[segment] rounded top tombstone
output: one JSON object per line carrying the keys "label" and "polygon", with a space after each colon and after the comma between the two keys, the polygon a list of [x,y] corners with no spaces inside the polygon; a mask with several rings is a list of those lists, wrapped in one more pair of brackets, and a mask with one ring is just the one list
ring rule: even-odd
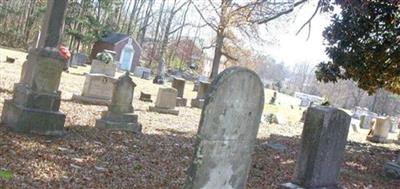
{"label": "rounded top tombstone", "polygon": [[[213,116],[202,116],[199,128],[199,134],[203,137],[213,140],[228,139],[237,139],[244,140],[257,134],[260,119],[256,118],[261,116],[264,105],[264,93],[263,86],[261,81],[256,73],[247,69],[239,67],[233,67],[226,70],[217,76],[211,84],[209,91],[206,95],[205,103],[202,114],[205,115],[215,115]],[[205,129],[204,125],[208,125]],[[256,128],[248,128],[253,126]]]}
{"label": "rounded top tombstone", "polygon": [[264,91],[262,82],[256,73],[247,69],[238,67],[233,67],[226,70],[217,76],[211,85],[206,96],[197,136],[195,157],[191,166],[188,172],[188,178],[185,184],[185,189],[217,188],[235,189],[244,189],[247,181],[247,175],[250,169],[251,157],[255,142],[264,105]]}

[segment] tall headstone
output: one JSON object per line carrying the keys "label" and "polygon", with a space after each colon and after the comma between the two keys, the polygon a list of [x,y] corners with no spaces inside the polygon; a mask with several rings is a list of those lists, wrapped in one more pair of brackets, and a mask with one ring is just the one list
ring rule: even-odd
{"label": "tall headstone", "polygon": [[131,131],[137,133],[141,133],[142,127],[138,122],[138,115],[134,114],[134,109],[132,105],[134,90],[136,85],[129,76],[129,72],[126,72],[126,74],[120,77],[115,83],[113,90],[112,98],[111,103],[108,107],[108,111],[104,111],[100,120],[96,120],[96,127],[104,128],[109,129],[122,130]]}
{"label": "tall headstone", "polygon": [[178,115],[179,113],[179,111],[175,109],[176,106],[177,90],[173,88],[159,88],[158,95],[157,93],[157,98],[155,104],[155,106],[151,106],[149,107],[149,111],[161,113],[165,114],[169,114]]}
{"label": "tall headstone", "polygon": [[389,131],[392,125],[391,125],[392,123],[389,117],[379,117],[375,119],[375,122],[373,128],[372,128],[370,133],[367,137],[367,140],[377,143],[385,143],[387,140],[387,136],[388,138]]}
{"label": "tall headstone", "polygon": [[63,27],[67,3],[67,0],[52,0],[48,0],[47,10],[42,29],[42,34],[40,39],[39,48],[30,50],[27,60],[23,65],[22,69],[20,82],[14,85],[14,90],[13,99],[5,101],[2,114],[2,123],[13,130],[19,132],[34,134],[56,136],[62,135],[64,131],[65,114],[59,111],[61,98],[61,92],[58,90],[63,69],[67,62],[58,52],[59,45],[63,31]]}
{"label": "tall headstone", "polygon": [[299,155],[298,155],[294,181],[291,183],[287,183],[281,186],[281,188],[289,189],[308,188],[314,188],[318,189],[327,188],[339,188],[338,179],[341,165],[343,161],[343,157],[349,129],[351,118],[347,113],[341,110],[329,107],[321,106],[309,107],[307,111],[302,134],[301,147]]}
{"label": "tall headstone", "polygon": [[40,34],[39,45],[38,47],[41,48],[50,47],[55,48],[59,46],[61,42],[64,28],[64,24],[66,11],[68,2],[68,0],[48,0],[46,13],[44,17],[44,22],[43,22]]}
{"label": "tall headstone", "polygon": [[[255,143],[257,134],[264,105],[264,92],[262,83],[258,76],[253,72],[244,68],[235,67],[224,70],[211,84],[211,89],[206,98],[203,109],[199,127],[196,139],[195,156],[191,166],[188,171],[188,177],[185,184],[185,189],[198,189],[207,188],[230,189],[244,189],[246,186],[247,176],[250,169],[251,157]],[[242,83],[241,87],[237,87],[238,83]]]}
{"label": "tall headstone", "polygon": [[181,78],[174,77],[173,79],[172,86],[173,88],[177,89],[178,95],[177,93],[176,106],[186,106],[187,102],[187,99],[183,97],[185,85],[185,79]]}
{"label": "tall headstone", "polygon": [[192,107],[201,108],[203,107],[204,103],[205,96],[208,91],[209,87],[210,87],[210,83],[206,81],[200,81],[199,83],[198,92],[196,98],[191,100],[191,105]]}

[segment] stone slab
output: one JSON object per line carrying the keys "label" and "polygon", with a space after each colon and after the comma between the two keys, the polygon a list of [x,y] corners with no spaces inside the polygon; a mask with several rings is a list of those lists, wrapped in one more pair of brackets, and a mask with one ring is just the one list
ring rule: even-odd
{"label": "stone slab", "polygon": [[159,107],[150,106],[149,109],[150,112],[157,112],[162,114],[166,114],[179,115],[179,111],[174,109],[159,108]]}
{"label": "stone slab", "polygon": [[[283,189],[307,189],[309,188],[304,188],[304,187],[297,185],[293,183],[287,183],[283,184],[278,188]],[[332,186],[316,187],[311,188],[313,189],[344,189],[344,188],[337,185],[333,185]]]}
{"label": "stone slab", "polygon": [[2,116],[2,123],[7,127],[11,128],[13,131],[18,132],[30,134],[34,134],[50,136],[60,136],[64,135],[64,130],[65,114],[58,111],[45,111],[37,109],[24,108],[23,106],[19,106],[14,103],[10,100],[5,100],[4,104]]}
{"label": "stone slab", "polygon": [[38,109],[46,111],[58,111],[60,107],[61,97],[61,92],[59,91],[56,93],[38,93],[32,90],[26,86],[20,83],[15,83],[14,86],[13,102],[19,105],[27,108]]}
{"label": "stone slab", "polygon": [[389,143],[390,139],[389,141],[386,137],[376,136],[367,136],[367,137],[366,139],[371,142],[376,143]]}
{"label": "stone slab", "polygon": [[96,119],[96,124],[95,126],[99,128],[114,130],[121,130],[128,131],[136,133],[136,134],[141,133],[142,129],[142,125],[136,122],[137,123],[127,122],[116,122],[102,119],[98,119],[97,121]]}

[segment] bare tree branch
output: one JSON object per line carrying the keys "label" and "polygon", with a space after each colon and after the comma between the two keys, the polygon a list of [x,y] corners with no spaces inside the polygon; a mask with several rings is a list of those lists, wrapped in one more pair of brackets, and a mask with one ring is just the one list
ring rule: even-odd
{"label": "bare tree branch", "polygon": [[278,18],[282,16],[290,13],[293,12],[294,8],[308,1],[309,0],[301,0],[299,1],[295,3],[294,3],[293,7],[292,7],[289,9],[285,11],[279,13],[271,17],[263,19],[256,21],[254,21],[258,24],[264,24]]}
{"label": "bare tree branch", "polygon": [[309,27],[309,31],[307,39],[309,38],[310,34],[311,26],[311,22],[314,17],[315,17],[319,10],[321,6],[321,1],[319,1],[317,6],[311,17],[304,23],[296,33],[297,36],[307,24]]}
{"label": "bare tree branch", "polygon": [[201,11],[195,3],[193,1],[193,4],[196,10],[204,22],[209,26],[215,31],[217,31],[217,26],[214,24],[209,22],[204,16]]}

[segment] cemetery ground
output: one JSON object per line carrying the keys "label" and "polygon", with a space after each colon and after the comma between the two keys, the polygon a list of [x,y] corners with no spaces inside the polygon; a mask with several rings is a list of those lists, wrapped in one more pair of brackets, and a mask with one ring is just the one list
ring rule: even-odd
{"label": "cemetery ground", "polygon": [[[133,105],[143,127],[143,134],[137,135],[127,132],[103,130],[94,127],[96,119],[100,118],[101,111],[107,110],[106,106],[98,106],[78,103],[70,100],[73,94],[80,94],[84,81],[84,73],[89,71],[89,66],[76,68],[70,68],[69,73],[63,72],[60,88],[62,95],[61,111],[67,115],[65,126],[68,134],[60,138],[50,138],[17,134],[0,127],[0,188],[182,188],[186,178],[186,171],[190,164],[194,150],[194,138],[197,131],[201,110],[188,107],[176,107],[179,111],[179,116],[150,112],[146,111],[152,103],[143,102],[138,100],[141,91],[150,93],[154,102],[159,86],[152,84],[151,80],[133,79],[136,85]],[[279,184],[291,181],[295,166],[296,156],[299,148],[302,125],[299,121],[303,110],[298,107],[291,107],[283,102],[290,102],[291,97],[283,94],[277,94],[283,104],[267,105],[274,91],[266,90],[264,114],[269,113],[275,113],[283,115],[287,120],[287,124],[283,125],[261,123],[248,181],[248,188],[277,188]],[[358,134],[350,128],[350,132],[340,179],[345,188],[395,188],[400,185],[400,181],[391,180],[382,175],[384,162],[395,159],[400,144],[395,142],[387,144],[376,144],[365,141],[368,130],[359,129]],[[0,112],[3,107],[4,100],[12,97],[13,84],[19,81],[22,65],[27,53],[4,49],[0,49]],[[189,100],[195,97],[192,82],[187,82],[184,95]],[[5,56],[18,57],[14,64],[5,63]],[[396,134],[390,134],[390,139],[396,139]]]}

